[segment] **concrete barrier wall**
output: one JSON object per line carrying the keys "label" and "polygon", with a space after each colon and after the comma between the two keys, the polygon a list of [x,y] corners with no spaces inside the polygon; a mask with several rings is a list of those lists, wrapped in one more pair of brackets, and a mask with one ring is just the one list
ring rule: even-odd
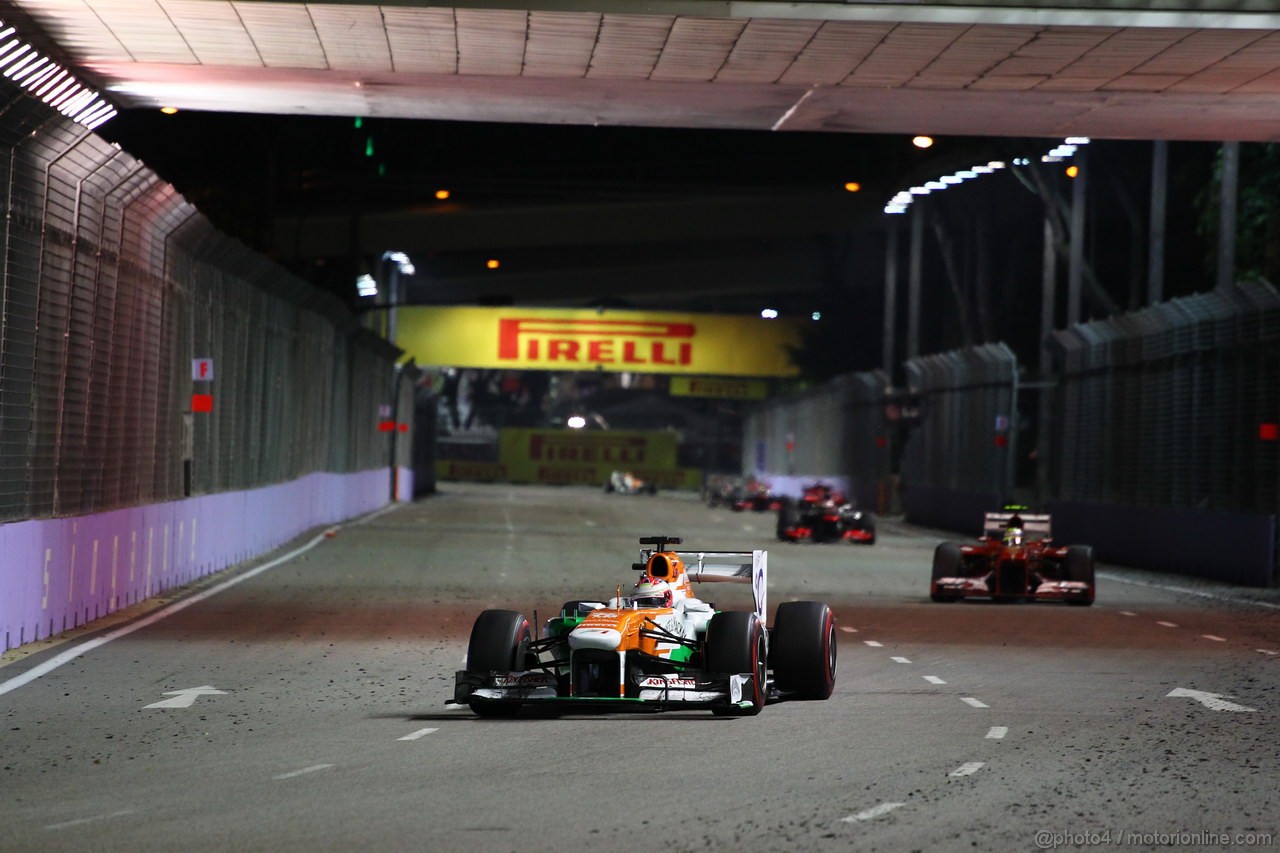
{"label": "concrete barrier wall", "polygon": [[1099,560],[1145,569],[1202,577],[1225,582],[1257,587],[1271,587],[1275,581],[1276,541],[1276,517],[1270,514],[1197,510],[1131,507],[1071,502],[1053,502],[1045,507],[1052,513],[1055,540],[1063,543],[1092,545]]}
{"label": "concrete barrier wall", "polygon": [[[229,492],[69,518],[41,519],[0,525],[0,624],[5,650],[71,629],[160,593],[273,549],[311,528],[348,519],[388,504],[391,484],[387,468],[354,473],[315,472],[291,482],[236,492]],[[411,477],[406,492],[412,493]]]}
{"label": "concrete barrier wall", "polygon": [[984,512],[999,510],[1003,504],[997,492],[980,492],[910,484],[904,486],[902,497],[904,519],[915,524],[963,533],[965,538],[976,538],[982,533]]}

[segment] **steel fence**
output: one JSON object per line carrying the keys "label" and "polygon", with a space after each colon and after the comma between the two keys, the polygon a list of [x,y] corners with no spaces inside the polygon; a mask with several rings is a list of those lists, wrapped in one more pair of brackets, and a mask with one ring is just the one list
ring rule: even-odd
{"label": "steel fence", "polygon": [[1160,304],[1133,313],[1079,325],[1052,335],[1061,378],[1056,389],[1052,488],[1058,499],[1133,506],[1273,513],[1280,511],[1280,444],[1274,432],[1280,419],[1280,294],[1269,284],[1259,282],[1234,285]]}
{"label": "steel fence", "polygon": [[[219,232],[170,186],[132,157],[30,98],[0,103],[0,467],[0,521],[72,515],[283,482],[314,471],[355,472],[390,465],[390,436],[378,432],[379,407],[392,403],[393,364],[398,350],[362,328],[341,303]],[[194,381],[191,364],[194,358],[212,358],[213,380]],[[212,395],[212,412],[192,411],[192,392]],[[402,407],[401,422],[412,420],[412,405]]]}
{"label": "steel fence", "polygon": [[1002,342],[915,358],[904,363],[908,388],[918,401],[919,420],[906,441],[901,466],[904,488],[938,489],[1002,498],[1012,493],[1017,433],[1016,413],[1018,361],[1012,350]]}

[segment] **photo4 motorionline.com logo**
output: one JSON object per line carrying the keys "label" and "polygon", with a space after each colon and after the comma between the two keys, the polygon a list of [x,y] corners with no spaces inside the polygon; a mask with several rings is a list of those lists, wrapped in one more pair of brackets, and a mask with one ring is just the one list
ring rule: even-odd
{"label": "photo4 motorionline.com logo", "polygon": [[1148,832],[1106,829],[1101,831],[1055,832],[1044,830],[1037,831],[1034,838],[1036,849],[1051,850],[1060,848],[1098,846],[1187,847],[1204,847],[1208,846],[1233,847],[1268,846],[1273,844],[1274,837],[1273,833],[1257,832],[1223,832],[1201,831]]}

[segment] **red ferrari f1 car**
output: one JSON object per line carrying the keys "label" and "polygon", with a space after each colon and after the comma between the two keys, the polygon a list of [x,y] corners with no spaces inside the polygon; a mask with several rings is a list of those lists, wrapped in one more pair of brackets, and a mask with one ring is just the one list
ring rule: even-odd
{"label": "red ferrari f1 car", "polygon": [[982,537],[975,544],[940,543],[934,553],[930,598],[936,602],[948,602],[967,597],[987,597],[996,601],[1055,600],[1085,606],[1092,604],[1095,597],[1095,571],[1092,548],[1082,545],[1058,546],[1051,540],[1051,517],[1046,514],[1020,514],[1015,511],[985,513]]}
{"label": "red ferrari f1 car", "polygon": [[877,539],[874,516],[856,509],[846,498],[844,493],[825,484],[819,483],[806,487],[799,501],[784,497],[778,510],[776,533],[778,540],[796,542],[806,540],[821,542],[840,540],[873,545]]}

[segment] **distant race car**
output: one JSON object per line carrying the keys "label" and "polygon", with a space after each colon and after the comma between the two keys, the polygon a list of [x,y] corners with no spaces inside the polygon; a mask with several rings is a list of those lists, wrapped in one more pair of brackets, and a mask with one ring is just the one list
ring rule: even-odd
{"label": "distant race car", "polygon": [[873,545],[876,540],[875,518],[870,514],[859,510],[850,503],[842,492],[824,484],[818,483],[805,488],[799,501],[784,497],[778,509],[776,533],[779,540],[794,542],[805,541],[823,542],[840,540]]}
{"label": "distant race car", "polygon": [[1008,510],[985,513],[982,537],[975,544],[942,543],[936,547],[933,562],[930,596],[934,602],[946,602],[968,597],[988,597],[996,601],[1057,600],[1084,607],[1092,604],[1095,597],[1095,570],[1092,548],[1082,545],[1058,546],[1051,541],[1051,516],[1046,514],[1026,514]]}
{"label": "distant race car", "polygon": [[616,470],[611,472],[609,480],[605,484],[604,489],[606,493],[633,494],[646,494],[651,495],[656,494],[657,488],[655,484],[638,477],[629,471]]}
{"label": "distant race car", "polygon": [[[833,614],[825,602],[789,601],[778,605],[773,626],[766,626],[767,552],[675,551],[682,539],[663,536],[640,539],[642,561],[632,566],[642,574],[628,595],[619,594],[605,601],[571,600],[535,635],[523,614],[507,610],[485,610],[476,619],[470,637],[465,669],[456,673],[453,703],[467,704],[478,716],[514,717],[522,706],[557,706],[563,709],[652,710],[667,708],[706,708],[719,715],[756,715],[771,698],[827,699],[835,683],[837,648]],[[692,582],[717,582],[752,584],[755,611],[720,611],[694,596]]]}
{"label": "distant race car", "polygon": [[757,512],[778,511],[782,505],[783,497],[773,494],[768,483],[751,479],[746,486],[744,492],[732,505],[732,509],[736,511],[752,511]]}

